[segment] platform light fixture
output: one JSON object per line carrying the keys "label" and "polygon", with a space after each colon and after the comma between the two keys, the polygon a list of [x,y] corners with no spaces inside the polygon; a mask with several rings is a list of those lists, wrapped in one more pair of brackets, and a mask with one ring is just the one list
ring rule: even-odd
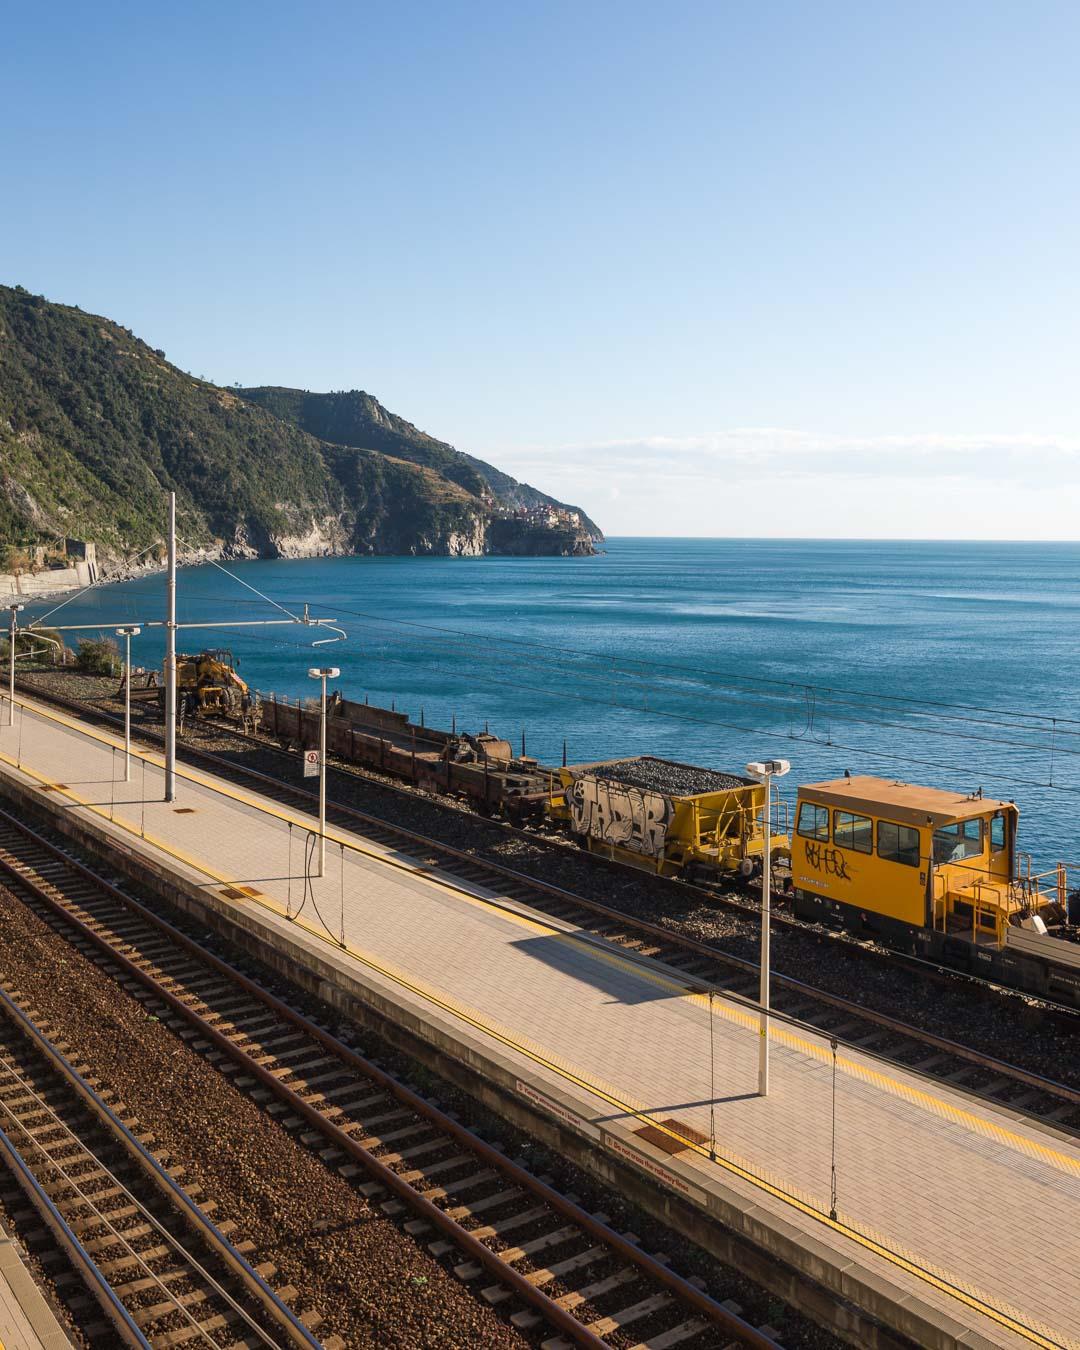
{"label": "platform light fixture", "polygon": [[760,1009],[760,1029],[758,1071],[758,1095],[764,1097],[768,1095],[769,1068],[770,953],[771,885],[771,824],[772,778],[785,776],[790,770],[790,763],[782,759],[749,762],[746,766],[747,775],[765,785],[765,802],[763,816],[764,847],[763,853],[760,968],[759,1005]]}
{"label": "platform light fixture", "polygon": [[8,726],[14,726],[15,682],[15,668],[17,617],[18,612],[25,608],[24,603],[14,602],[9,606],[10,613],[9,630],[9,689]]}
{"label": "platform light fixture", "polygon": [[116,635],[125,639],[124,685],[125,695],[125,782],[130,782],[131,732],[131,724],[130,720],[131,710],[130,692],[131,688],[131,638],[141,634],[141,627],[133,625],[127,625],[116,628]]}
{"label": "platform light fixture", "polygon": [[319,780],[319,831],[318,876],[322,877],[325,871],[326,815],[326,754],[327,732],[327,681],[340,677],[340,669],[336,667],[313,667],[308,670],[309,677],[321,681],[320,719]]}

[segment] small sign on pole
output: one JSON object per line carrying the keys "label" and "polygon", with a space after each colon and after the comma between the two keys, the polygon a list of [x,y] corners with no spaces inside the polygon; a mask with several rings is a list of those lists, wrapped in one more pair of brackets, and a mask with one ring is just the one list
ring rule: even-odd
{"label": "small sign on pole", "polygon": [[305,778],[318,777],[320,769],[320,753],[318,749],[309,749],[304,752],[304,771],[303,775]]}

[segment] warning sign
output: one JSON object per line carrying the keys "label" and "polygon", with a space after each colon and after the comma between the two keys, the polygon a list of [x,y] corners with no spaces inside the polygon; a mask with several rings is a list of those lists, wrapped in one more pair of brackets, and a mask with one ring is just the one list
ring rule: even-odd
{"label": "warning sign", "polygon": [[320,764],[320,753],[318,749],[304,750],[304,771],[303,776],[306,778],[319,776]]}

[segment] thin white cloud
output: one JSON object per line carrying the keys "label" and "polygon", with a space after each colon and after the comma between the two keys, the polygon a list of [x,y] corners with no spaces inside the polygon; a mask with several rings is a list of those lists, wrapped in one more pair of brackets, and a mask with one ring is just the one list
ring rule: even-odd
{"label": "thin white cloud", "polygon": [[1053,481],[1073,481],[1080,472],[1080,439],[1032,434],[1005,435],[928,433],[864,437],[775,428],[735,428],[714,433],[684,437],[649,435],[641,438],[500,449],[498,461],[520,476],[558,474],[561,480],[598,472],[686,478],[709,478],[726,471],[752,477],[960,478],[975,474],[1001,481],[1026,481],[1036,474]]}
{"label": "thin white cloud", "polygon": [[1029,433],[1012,434],[951,434],[935,432],[869,436],[841,435],[784,428],[753,427],[728,429],[717,432],[683,437],[657,435],[545,446],[536,444],[501,450],[505,454],[535,457],[563,456],[569,453],[609,454],[642,451],[719,454],[804,453],[895,453],[902,450],[921,454],[948,453],[976,454],[991,451],[1042,451],[1080,457],[1080,438]]}
{"label": "thin white cloud", "polygon": [[1031,433],[1008,435],[928,433],[863,437],[774,428],[734,428],[692,437],[660,436],[488,451],[504,469],[563,499],[581,503],[610,534],[815,536],[819,537],[1072,539],[1080,532],[1080,439]]}

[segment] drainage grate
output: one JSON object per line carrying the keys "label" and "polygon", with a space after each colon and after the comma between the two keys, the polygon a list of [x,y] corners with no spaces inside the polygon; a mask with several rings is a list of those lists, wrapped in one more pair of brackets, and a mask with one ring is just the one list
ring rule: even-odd
{"label": "drainage grate", "polygon": [[[708,1137],[680,1120],[673,1118],[669,1118],[656,1125],[647,1125],[636,1130],[635,1134],[662,1151],[672,1155],[685,1151],[691,1143],[708,1145]],[[671,1131],[681,1137],[675,1139],[667,1131]]]}

